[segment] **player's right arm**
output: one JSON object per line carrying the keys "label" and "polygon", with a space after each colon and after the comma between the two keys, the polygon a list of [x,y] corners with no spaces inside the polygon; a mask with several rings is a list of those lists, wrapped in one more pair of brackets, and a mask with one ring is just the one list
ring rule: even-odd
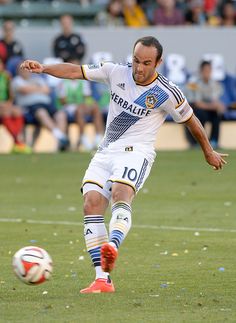
{"label": "player's right arm", "polygon": [[[178,87],[176,87],[173,83],[169,82],[166,86],[169,91],[169,99],[163,109],[169,113],[177,123],[184,123],[187,127],[193,136],[197,141],[200,145],[204,154],[205,158],[209,165],[213,166],[214,170],[218,170],[222,169],[223,165],[227,163],[224,158],[228,156],[228,154],[222,154],[214,151],[209,141],[205,130],[200,122],[196,116],[195,116],[191,107],[188,103],[186,99],[183,94]],[[178,99],[180,102],[179,104]]]}
{"label": "player's right arm", "polygon": [[59,78],[72,79],[84,79],[84,77],[81,66],[79,65],[68,63],[61,63],[57,64],[49,65],[42,64],[37,61],[31,60],[26,60],[21,64],[20,68],[23,69],[28,70],[29,72],[41,74],[41,73],[45,73]]}
{"label": "player's right arm", "polygon": [[206,133],[202,125],[197,117],[193,114],[191,118],[185,122],[185,124],[193,136],[198,142],[200,145],[205,156],[205,158],[208,164],[212,166],[215,170],[219,170],[222,169],[223,165],[227,163],[224,157],[228,157],[228,154],[225,154],[219,153],[213,150],[212,146],[211,146]]}

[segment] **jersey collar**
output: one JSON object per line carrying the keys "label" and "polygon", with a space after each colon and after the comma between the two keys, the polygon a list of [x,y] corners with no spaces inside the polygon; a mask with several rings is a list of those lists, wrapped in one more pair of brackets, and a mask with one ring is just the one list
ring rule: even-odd
{"label": "jersey collar", "polygon": [[145,84],[141,84],[137,82],[136,83],[134,79],[134,82],[137,84],[135,85],[143,86],[147,86],[154,82],[158,77],[159,73],[158,75],[158,72],[156,72],[152,80],[149,82]]}

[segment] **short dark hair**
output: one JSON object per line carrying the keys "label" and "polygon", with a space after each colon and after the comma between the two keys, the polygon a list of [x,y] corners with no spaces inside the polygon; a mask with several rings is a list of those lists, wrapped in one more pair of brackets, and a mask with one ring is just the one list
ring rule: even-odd
{"label": "short dark hair", "polygon": [[210,66],[211,68],[212,65],[210,61],[206,60],[202,60],[200,63],[200,70],[201,70],[206,66]]}
{"label": "short dark hair", "polygon": [[156,61],[158,62],[162,56],[163,50],[163,48],[159,41],[154,37],[150,36],[148,36],[140,38],[135,42],[134,47],[135,48],[138,43],[140,43],[145,46],[150,47],[152,46],[156,48],[157,50],[157,57]]}

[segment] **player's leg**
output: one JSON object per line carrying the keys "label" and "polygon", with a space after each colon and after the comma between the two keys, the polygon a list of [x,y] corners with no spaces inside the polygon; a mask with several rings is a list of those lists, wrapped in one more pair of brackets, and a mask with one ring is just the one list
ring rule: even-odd
{"label": "player's leg", "polygon": [[101,266],[101,257],[100,250],[102,245],[108,241],[108,236],[104,221],[104,215],[109,202],[103,195],[93,189],[92,191],[87,192],[84,196],[84,234],[86,246],[89,253],[96,272],[96,278],[107,278],[107,274],[102,271]]}
{"label": "player's leg", "polygon": [[108,242],[108,236],[104,221],[104,215],[109,203],[110,196],[110,192],[105,190],[104,188],[107,178],[110,174],[107,169],[104,169],[105,160],[101,159],[101,160],[95,155],[86,172],[83,183],[84,207],[84,234],[86,246],[89,253],[96,272],[95,280],[88,288],[82,289],[80,293],[114,292],[114,287],[107,272],[104,272],[101,267],[101,247],[103,244]]}
{"label": "player's leg", "polygon": [[114,287],[107,272],[104,272],[101,267],[101,246],[108,241],[108,236],[104,221],[104,214],[109,202],[103,195],[93,189],[84,195],[84,234],[86,246],[91,258],[96,274],[95,281],[87,288],[81,290],[81,293],[114,292]]}
{"label": "player's leg", "polygon": [[131,206],[132,201],[136,193],[143,185],[150,172],[152,161],[148,161],[143,154],[128,152],[129,153],[124,153],[117,157],[114,163],[114,173],[110,179],[113,183],[112,188],[112,208],[111,206],[112,215],[109,227],[109,243],[102,246],[101,253],[102,267],[104,271],[110,272],[114,267],[115,261],[117,257],[119,247],[124,240],[130,230],[132,221],[131,216],[132,211]]}
{"label": "player's leg", "polygon": [[111,244],[118,249],[123,241],[127,235],[131,227],[131,215],[132,211],[131,206],[132,201],[135,195],[135,192],[132,187],[121,183],[114,183],[112,189],[112,217],[109,225],[110,239]]}
{"label": "player's leg", "polygon": [[109,243],[103,245],[101,250],[102,258],[102,266],[103,270],[107,272],[111,272],[114,267],[115,261],[118,255],[118,250],[121,244],[127,235],[131,227],[131,214],[132,210],[131,207],[131,203],[135,195],[134,189],[130,186],[125,184],[119,183],[114,183],[112,186],[112,205],[111,212],[112,210],[112,215],[109,226]]}

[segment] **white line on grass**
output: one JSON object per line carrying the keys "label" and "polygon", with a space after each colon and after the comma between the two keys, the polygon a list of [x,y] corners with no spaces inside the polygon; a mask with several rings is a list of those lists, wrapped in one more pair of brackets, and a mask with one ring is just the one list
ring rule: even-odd
{"label": "white line on grass", "polygon": [[[231,229],[209,228],[198,228],[186,227],[168,226],[142,225],[138,225],[136,224],[132,225],[133,228],[142,229],[160,230],[173,231],[192,231],[213,232],[219,232],[236,233],[236,229]],[[21,223],[34,224],[55,225],[81,226],[85,225],[82,222],[64,221],[40,220],[27,219],[7,218],[0,218],[0,222],[7,223]]]}

